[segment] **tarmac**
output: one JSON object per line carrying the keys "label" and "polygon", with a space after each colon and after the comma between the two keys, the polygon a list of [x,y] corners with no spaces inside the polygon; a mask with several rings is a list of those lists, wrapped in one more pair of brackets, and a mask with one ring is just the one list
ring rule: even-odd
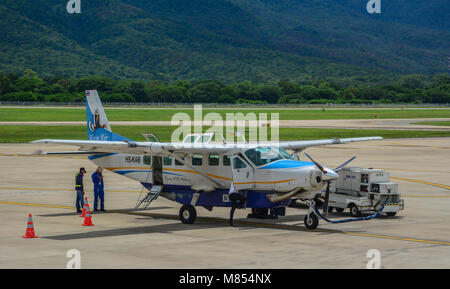
{"label": "tarmac", "polygon": [[[394,217],[383,216],[367,221],[333,224],[321,220],[317,230],[306,230],[302,221],[307,209],[287,208],[287,216],[274,220],[246,219],[250,209],[236,211],[236,227],[228,227],[229,208],[215,208],[210,212],[203,208],[197,208],[199,218],[195,224],[186,225],[177,220],[180,205],[160,197],[152,203],[148,210],[140,211],[133,210],[142,188],[139,183],[110,171],[105,171],[106,213],[94,213],[92,220],[95,226],[89,227],[81,226],[84,219],[75,214],[74,174],[83,165],[88,171],[85,182],[91,208],[93,195],[90,177],[96,166],[83,156],[46,156],[30,155],[35,150],[73,150],[73,147],[33,145],[29,144],[0,144],[0,238],[0,268],[65,268],[71,258],[65,257],[69,249],[78,249],[81,255],[81,268],[324,268],[365,268],[370,259],[367,254],[370,249],[378,249],[381,255],[381,268],[450,268],[450,165],[450,138],[431,138],[427,139],[395,139],[311,148],[306,151],[322,164],[332,167],[337,166],[353,156],[358,156],[351,165],[386,169],[391,173],[392,181],[398,183],[407,207]],[[30,212],[33,218],[37,239],[23,239]],[[347,212],[342,214],[333,213],[329,216],[337,219],[350,217]]]}

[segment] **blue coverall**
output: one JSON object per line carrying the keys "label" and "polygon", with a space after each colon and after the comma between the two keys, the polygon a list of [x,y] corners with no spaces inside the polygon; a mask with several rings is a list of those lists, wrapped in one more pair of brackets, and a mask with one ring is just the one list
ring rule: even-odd
{"label": "blue coverall", "polygon": [[98,205],[98,200],[100,197],[100,210],[104,210],[104,186],[102,173],[100,173],[96,171],[92,175],[92,180],[94,184],[94,209],[96,212]]}
{"label": "blue coverall", "polygon": [[80,212],[84,205],[83,190],[84,192],[83,183],[83,174],[80,172],[75,175],[75,189],[77,193],[76,202],[76,206],[77,212]]}

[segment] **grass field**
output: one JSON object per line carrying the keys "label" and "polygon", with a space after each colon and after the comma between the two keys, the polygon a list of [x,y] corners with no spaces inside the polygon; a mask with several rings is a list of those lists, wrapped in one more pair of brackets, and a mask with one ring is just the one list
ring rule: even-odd
{"label": "grass field", "polygon": [[[326,129],[304,128],[279,128],[280,140],[296,140],[327,139],[337,137],[342,138],[353,137],[380,136],[386,138],[413,138],[436,137],[450,137],[450,131],[411,131],[389,130],[369,130],[347,129]],[[86,126],[40,126],[18,125],[13,125],[9,126],[0,126],[0,143],[22,143],[40,139],[87,139],[87,133]],[[167,126],[113,126],[114,132],[132,139],[136,141],[146,141],[142,134],[152,132],[157,134],[161,141],[170,141],[173,130],[177,127]]]}
{"label": "grass field", "polygon": [[[259,113],[267,113],[270,120],[270,113],[279,113],[279,120],[304,120],[327,119],[365,119],[408,118],[450,118],[450,110],[446,109],[409,109],[405,110],[399,109],[342,110],[336,109],[323,111],[319,110],[291,109],[293,110],[281,109],[271,109],[253,110],[236,108],[235,110],[213,109],[204,109],[203,114],[210,112],[218,113],[226,120],[226,113],[241,112],[245,114],[252,112]],[[86,118],[86,113],[84,108],[65,109],[45,108],[0,108],[0,121],[84,121]],[[189,114],[193,118],[193,109],[159,109],[155,110],[149,109],[105,109],[107,116],[110,121],[170,121],[173,114],[181,112]]]}
{"label": "grass field", "polygon": [[416,122],[411,124],[423,125],[427,125],[442,126],[450,126],[450,121],[426,121],[422,122]]}

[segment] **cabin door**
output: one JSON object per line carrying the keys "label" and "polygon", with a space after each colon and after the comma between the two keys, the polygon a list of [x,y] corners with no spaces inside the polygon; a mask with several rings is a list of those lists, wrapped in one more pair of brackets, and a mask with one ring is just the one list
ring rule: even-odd
{"label": "cabin door", "polygon": [[153,186],[158,185],[162,186],[163,184],[163,174],[162,161],[162,157],[158,156],[153,156],[152,159],[152,184]]}
{"label": "cabin door", "polygon": [[237,190],[249,190],[254,189],[255,185],[254,180],[254,171],[253,167],[249,164],[242,158],[236,155],[232,160],[232,171],[234,188]]}

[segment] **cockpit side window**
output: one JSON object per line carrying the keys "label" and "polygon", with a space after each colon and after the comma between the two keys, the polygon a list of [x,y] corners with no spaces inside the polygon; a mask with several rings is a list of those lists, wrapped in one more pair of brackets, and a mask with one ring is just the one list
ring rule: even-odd
{"label": "cockpit side window", "polygon": [[292,157],[287,151],[280,147],[281,148],[278,148],[279,153],[286,159],[293,159]]}
{"label": "cockpit side window", "polygon": [[247,167],[247,165],[238,157],[234,157],[233,162],[233,168],[235,169],[239,169]]}
{"label": "cockpit side window", "polygon": [[259,166],[263,165],[279,160],[284,159],[286,158],[285,154],[290,158],[289,154],[288,153],[284,151],[283,155],[278,149],[277,149],[270,147],[257,147],[257,148],[246,150],[245,155],[255,166]]}

